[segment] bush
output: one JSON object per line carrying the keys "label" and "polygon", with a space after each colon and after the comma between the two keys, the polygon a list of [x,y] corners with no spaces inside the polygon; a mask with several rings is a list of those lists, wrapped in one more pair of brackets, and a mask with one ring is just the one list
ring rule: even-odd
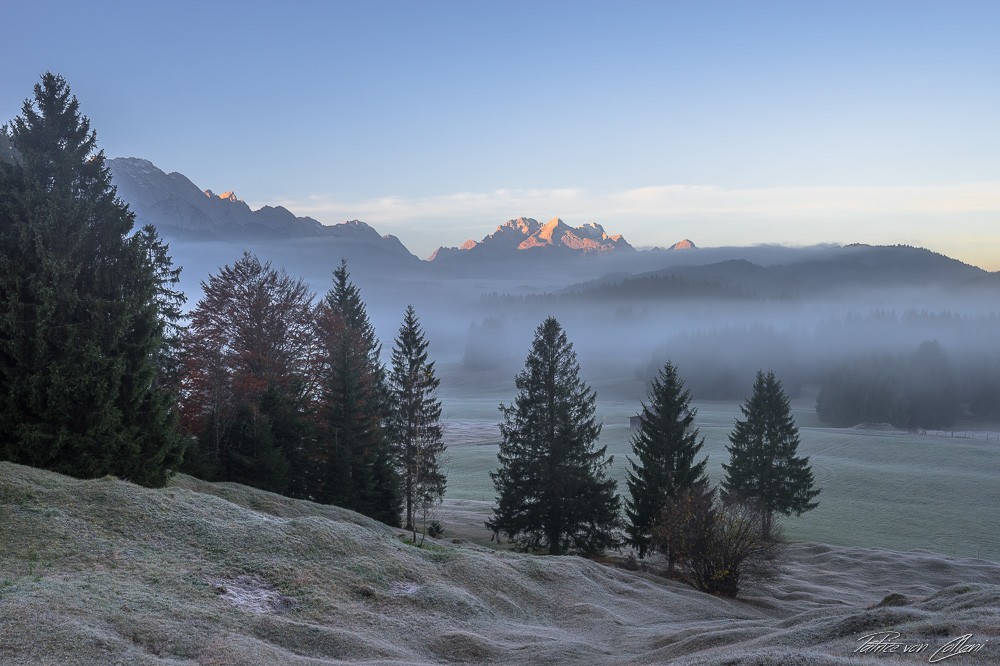
{"label": "bush", "polygon": [[635,552],[633,551],[629,551],[622,561],[621,566],[626,570],[634,572],[640,570],[640,564]]}
{"label": "bush", "polygon": [[667,556],[671,572],[678,575],[697,589],[712,594],[734,597],[751,582],[771,578],[776,574],[780,544],[777,540],[764,538],[764,510],[756,503],[730,498],[723,502],[717,499],[715,491],[703,483],[667,502],[659,524],[653,529],[653,546]]}

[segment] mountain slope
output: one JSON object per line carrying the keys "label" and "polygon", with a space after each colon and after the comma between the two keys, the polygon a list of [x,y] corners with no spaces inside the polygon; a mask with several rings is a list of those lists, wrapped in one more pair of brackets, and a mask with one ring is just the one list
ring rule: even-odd
{"label": "mountain slope", "polygon": [[322,224],[311,218],[298,218],[285,208],[267,206],[255,212],[232,192],[217,195],[211,190],[201,190],[185,176],[176,172],[167,174],[148,161],[136,158],[116,158],[108,161],[119,197],[128,203],[136,214],[138,223],[156,225],[164,235],[188,234],[195,237],[212,238],[224,238],[244,236],[284,236],[293,237],[322,235]]}
{"label": "mountain slope", "polygon": [[[112,479],[85,481],[0,462],[0,652],[7,663],[249,664],[436,663],[721,663],[726,659],[820,664],[863,663],[852,657],[860,633],[891,627],[909,640],[941,644],[947,636],[970,632],[979,639],[994,631],[1000,616],[999,564],[931,555],[805,545],[793,547],[783,576],[743,601],[717,599],[654,576],[630,573],[574,557],[535,557],[437,541],[424,550],[404,544],[393,529],[344,510],[289,499],[233,484],[209,484],[182,476],[166,489],[150,490]],[[992,644],[983,652],[963,656],[962,664],[990,663]],[[891,604],[870,608],[890,592],[902,594]]]}
{"label": "mountain slope", "polygon": [[231,191],[217,195],[211,190],[201,190],[185,176],[176,172],[167,174],[147,160],[135,158],[116,158],[108,161],[119,197],[128,204],[136,214],[138,225],[151,224],[157,227],[161,235],[183,241],[216,240],[233,240],[237,241],[305,238],[328,239],[338,242],[365,243],[406,258],[414,257],[394,235],[381,235],[370,226],[358,220],[327,226],[310,217],[298,217],[282,206],[266,206],[254,211]]}
{"label": "mountain slope", "polygon": [[[720,298],[735,293],[767,298],[810,297],[836,293],[858,294],[860,289],[873,290],[932,288],[945,292],[979,289],[995,289],[998,284],[991,274],[979,268],[928,250],[906,246],[883,246],[852,245],[838,248],[827,248],[820,254],[810,248],[805,258],[767,266],[742,259],[729,259],[712,263],[673,266],[635,275],[616,274],[570,286],[561,292],[584,298],[659,299],[696,295],[694,289],[686,294],[678,287],[687,284],[716,285]],[[788,253],[785,259],[794,259],[794,254]],[[713,293],[705,292],[704,296],[711,297]]]}

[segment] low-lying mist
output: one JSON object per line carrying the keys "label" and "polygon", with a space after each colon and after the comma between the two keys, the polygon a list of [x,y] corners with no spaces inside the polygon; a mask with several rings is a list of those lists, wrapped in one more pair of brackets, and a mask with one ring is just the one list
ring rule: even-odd
{"label": "low-lying mist", "polygon": [[[295,277],[302,277],[320,299],[329,288],[332,271],[345,255],[387,357],[407,304],[413,304],[431,343],[430,353],[443,373],[442,395],[472,385],[509,385],[522,366],[535,328],[549,314],[558,318],[573,343],[586,381],[621,398],[642,398],[648,380],[668,359],[676,363],[696,400],[739,399],[747,396],[757,368],[774,369],[792,397],[805,385],[823,386],[834,376],[874,358],[895,358],[902,368],[924,343],[933,343],[943,359],[942,375],[899,370],[889,374],[892,390],[913,394],[925,391],[914,383],[948,379],[955,417],[993,418],[1000,410],[1000,316],[996,311],[997,275],[916,248],[755,248],[735,249],[681,253],[636,253],[630,262],[602,258],[532,264],[521,260],[505,274],[494,263],[478,273],[421,261],[404,264],[365,254],[362,247],[326,246],[308,239],[292,242],[227,243],[223,242],[175,243],[174,256],[183,266],[182,283],[192,308],[200,295],[199,283],[248,248]],[[856,378],[855,388],[879,383]]]}

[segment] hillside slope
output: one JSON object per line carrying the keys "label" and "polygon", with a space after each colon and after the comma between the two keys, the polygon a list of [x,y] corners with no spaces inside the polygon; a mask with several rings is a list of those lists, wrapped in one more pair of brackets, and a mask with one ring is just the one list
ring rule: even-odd
{"label": "hillside slope", "polygon": [[[996,637],[1000,607],[1000,565],[983,561],[811,545],[794,546],[781,579],[741,601],[720,600],[650,575],[633,574],[582,559],[526,556],[444,541],[422,550],[403,543],[395,530],[344,510],[293,500],[231,484],[209,484],[182,476],[166,489],[151,490],[113,479],[82,481],[3,462],[0,466],[0,660],[4,663],[242,664],[411,663],[663,663],[759,663],[766,660],[848,664],[861,633],[893,628],[906,640],[941,645],[950,637],[971,633],[977,641]],[[991,663],[1000,647],[988,643],[981,651],[962,656],[961,664]],[[906,596],[900,604],[867,609],[891,591]]]}

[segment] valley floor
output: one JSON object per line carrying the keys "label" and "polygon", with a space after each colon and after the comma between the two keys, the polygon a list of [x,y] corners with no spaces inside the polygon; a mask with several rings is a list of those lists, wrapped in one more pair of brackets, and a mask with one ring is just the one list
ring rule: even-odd
{"label": "valley floor", "polygon": [[[996,522],[996,508],[1000,503],[1000,430],[995,423],[957,424],[955,430],[914,433],[873,427],[833,428],[823,425],[815,414],[815,387],[791,402],[801,441],[798,454],[808,457],[819,489],[819,507],[799,517],[782,521],[786,536],[791,540],[904,551],[923,549],[959,557],[1000,560],[1000,537],[992,527]],[[494,388],[479,395],[445,397],[445,465],[448,481],[445,501],[474,500],[491,503],[496,495],[488,472],[495,470],[499,440],[497,395],[504,395]],[[608,474],[617,481],[619,492],[626,492],[627,457],[633,455],[628,417],[635,414],[639,398],[630,399],[607,392],[598,401],[597,417],[604,423],[599,443],[614,458]],[[699,401],[696,424],[706,443],[700,455],[708,456],[708,472],[714,484],[724,477],[722,464],[728,460],[728,436],[739,413],[738,401]]]}

